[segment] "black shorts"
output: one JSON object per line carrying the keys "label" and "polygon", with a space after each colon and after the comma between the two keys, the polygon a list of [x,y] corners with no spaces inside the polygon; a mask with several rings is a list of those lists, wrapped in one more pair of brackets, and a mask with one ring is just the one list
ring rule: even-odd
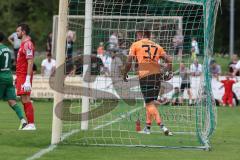
{"label": "black shorts", "polygon": [[161,84],[161,76],[158,74],[153,74],[155,75],[150,75],[142,78],[138,81],[140,81],[140,86],[141,90],[145,103],[149,103],[155,100],[157,100],[160,90]]}
{"label": "black shorts", "polygon": [[180,90],[183,92],[186,87],[188,89],[191,88],[190,82],[188,83],[181,83]]}

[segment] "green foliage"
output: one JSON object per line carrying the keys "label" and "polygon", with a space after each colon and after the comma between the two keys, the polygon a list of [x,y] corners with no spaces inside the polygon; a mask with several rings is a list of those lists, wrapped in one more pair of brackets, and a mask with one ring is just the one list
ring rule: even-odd
{"label": "green foliage", "polygon": [[[220,8],[218,14],[216,25],[215,41],[214,50],[215,52],[228,53],[229,49],[229,35],[230,13],[230,0],[221,0],[222,3]],[[239,0],[235,0],[235,42],[235,50],[236,54],[240,54],[240,50],[239,46],[240,42],[239,36],[240,38],[240,30],[238,29],[240,26],[240,21],[238,21],[238,19],[240,16],[240,2]]]}
{"label": "green foliage", "polygon": [[[47,34],[52,30],[52,21],[53,15],[58,14],[58,0],[0,0],[0,15],[1,19],[0,24],[0,31],[3,31],[7,36],[16,30],[16,25],[19,23],[24,22],[28,23],[31,27],[32,31],[32,35],[36,42],[38,50],[45,50],[45,46],[46,38]],[[229,31],[228,33],[229,27],[229,0],[222,0],[222,4],[220,9],[219,9],[216,28],[215,48],[215,52],[228,52],[229,48]],[[235,6],[236,22],[235,29],[236,27],[235,40],[235,44],[236,54],[240,51],[239,47],[240,41],[239,36],[240,38],[240,31],[236,28],[239,28],[240,24],[237,19],[240,15],[240,1],[235,1]],[[72,0],[70,8],[74,9],[81,6],[75,6],[74,3],[80,0]]]}
{"label": "green foliage", "polygon": [[57,14],[58,12],[58,0],[7,0],[4,0],[0,1],[0,15],[1,19],[0,24],[0,30],[4,32],[7,35],[9,35],[16,30],[16,26],[20,23],[26,23],[30,25],[31,29],[31,35],[35,42],[36,42],[37,48],[37,49],[41,50],[45,50],[45,46],[47,35],[48,33],[52,31],[52,23],[53,15]]}

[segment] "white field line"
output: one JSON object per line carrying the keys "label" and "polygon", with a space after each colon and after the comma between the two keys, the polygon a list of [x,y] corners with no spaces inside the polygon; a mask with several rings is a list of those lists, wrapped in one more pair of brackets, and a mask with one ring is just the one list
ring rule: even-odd
{"label": "white field line", "polygon": [[[34,160],[40,158],[44,155],[54,150],[57,146],[58,145],[50,145],[46,148],[42,149],[38,152],[27,158],[26,160]],[[123,119],[127,117],[127,115],[131,114],[143,108],[144,107],[139,107],[134,109],[133,109],[120,117],[115,119],[114,120],[102,125],[96,126],[98,127],[93,128],[93,130],[97,130],[98,129],[103,128],[112,124],[118,122]],[[62,141],[74,134],[80,131],[80,129],[77,129],[73,130],[62,135],[61,140]]]}

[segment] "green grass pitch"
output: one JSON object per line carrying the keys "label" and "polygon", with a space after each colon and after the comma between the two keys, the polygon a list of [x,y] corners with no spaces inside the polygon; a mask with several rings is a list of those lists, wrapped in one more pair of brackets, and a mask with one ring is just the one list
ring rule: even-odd
{"label": "green grass pitch", "polygon": [[[40,158],[42,160],[57,160],[66,159],[70,160],[81,159],[90,160],[88,159],[105,160],[109,160],[107,159],[116,160],[128,159],[135,160],[157,159],[186,160],[202,160],[200,159],[209,160],[239,160],[240,154],[239,150],[240,142],[240,107],[228,108],[218,107],[218,122],[217,129],[211,140],[212,151],[208,152],[200,150],[176,150],[152,148],[141,148],[133,147],[135,148],[119,147],[102,147],[82,146],[71,144],[62,144],[52,151]],[[52,102],[42,101],[34,101],[36,118],[37,131],[32,132],[20,131],[17,130],[19,124],[15,115],[5,102],[0,101],[0,160],[19,160],[28,158],[42,149],[48,147],[50,143],[51,132]]]}

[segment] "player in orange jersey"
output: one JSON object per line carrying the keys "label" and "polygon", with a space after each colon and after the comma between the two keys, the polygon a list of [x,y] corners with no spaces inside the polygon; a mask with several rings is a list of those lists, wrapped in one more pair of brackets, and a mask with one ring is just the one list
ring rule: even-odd
{"label": "player in orange jersey", "polygon": [[127,74],[131,68],[132,63],[135,61],[138,65],[138,73],[140,84],[141,91],[145,102],[146,112],[146,125],[144,129],[141,133],[150,134],[150,130],[152,121],[154,119],[166,135],[173,135],[162,122],[155,102],[157,99],[160,91],[160,87],[162,79],[162,75],[166,73],[161,73],[161,66],[159,63],[159,59],[163,59],[167,64],[170,69],[172,65],[172,57],[168,56],[162,47],[154,42],[150,40],[151,32],[146,30],[142,31],[142,35],[141,39],[134,43],[131,46],[128,58],[127,63],[123,72],[124,80],[127,78]]}

